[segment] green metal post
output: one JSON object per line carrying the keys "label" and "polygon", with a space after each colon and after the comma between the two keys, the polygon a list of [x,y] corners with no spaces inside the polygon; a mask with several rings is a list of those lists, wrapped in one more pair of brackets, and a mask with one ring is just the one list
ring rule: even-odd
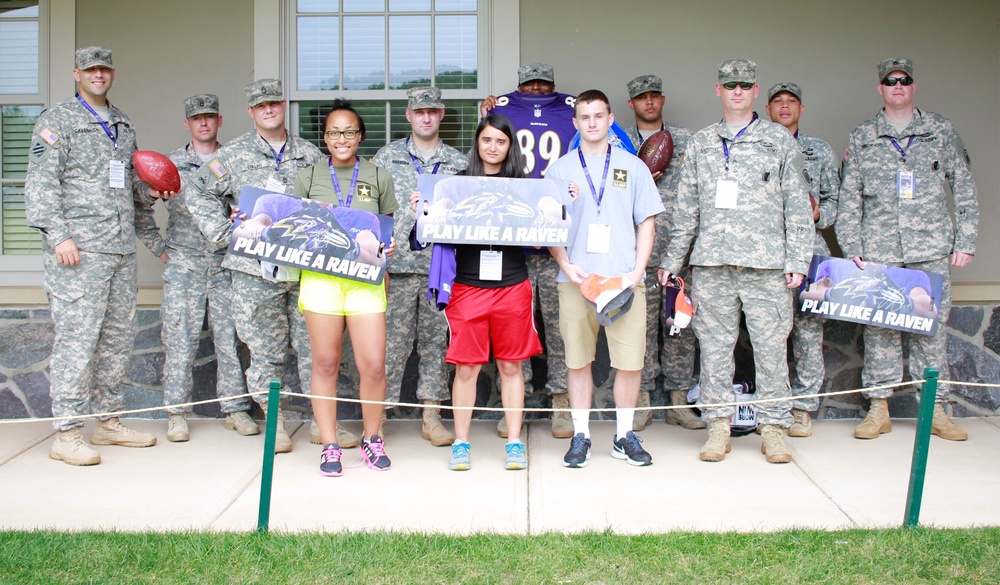
{"label": "green metal post", "polygon": [[269,520],[273,473],[274,453],[276,437],[278,410],[280,406],[280,398],[281,380],[273,377],[270,382],[266,415],[265,436],[261,482],[257,531],[265,533],[269,531]]}
{"label": "green metal post", "polygon": [[921,390],[916,432],[911,467],[904,521],[904,527],[914,527],[918,525],[926,469],[933,415],[937,392],[937,387],[939,372],[934,368],[925,368],[924,373],[925,382]]}

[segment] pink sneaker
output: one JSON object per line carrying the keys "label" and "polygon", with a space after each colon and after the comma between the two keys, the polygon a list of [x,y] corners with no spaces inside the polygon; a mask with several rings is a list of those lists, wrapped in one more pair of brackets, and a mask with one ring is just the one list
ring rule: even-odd
{"label": "pink sneaker", "polygon": [[370,469],[380,471],[388,471],[391,467],[391,462],[385,452],[383,440],[377,435],[373,435],[368,441],[362,440],[361,445],[361,452],[364,461]]}

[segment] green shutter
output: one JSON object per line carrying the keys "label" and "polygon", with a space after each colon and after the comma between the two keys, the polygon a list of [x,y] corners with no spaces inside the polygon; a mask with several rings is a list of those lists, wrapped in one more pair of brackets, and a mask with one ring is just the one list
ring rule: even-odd
{"label": "green shutter", "polygon": [[0,253],[8,255],[40,254],[42,249],[41,235],[36,230],[28,228],[26,222],[23,181],[26,174],[30,141],[35,121],[42,111],[42,106],[3,106],[0,118],[0,169],[3,178],[0,217],[2,221],[2,247]]}

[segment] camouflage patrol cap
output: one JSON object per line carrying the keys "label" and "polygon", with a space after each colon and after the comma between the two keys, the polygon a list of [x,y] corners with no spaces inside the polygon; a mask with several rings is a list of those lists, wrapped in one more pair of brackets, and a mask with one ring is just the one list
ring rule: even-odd
{"label": "camouflage patrol cap", "polygon": [[540,63],[531,64],[523,66],[518,69],[518,85],[522,84],[535,80],[544,81],[555,84],[554,74],[554,70],[551,65]]}
{"label": "camouflage patrol cap", "polygon": [[284,99],[281,81],[277,79],[262,79],[253,82],[245,87],[249,106],[253,107],[263,103],[272,102],[282,102]]}
{"label": "camouflage patrol cap", "polygon": [[767,98],[768,104],[773,98],[773,97],[780,93],[785,92],[789,93],[796,97],[801,103],[802,99],[802,91],[799,85],[792,82],[780,82],[771,87],[768,91]]}
{"label": "camouflage patrol cap", "polygon": [[441,97],[442,94],[440,89],[436,87],[414,87],[407,90],[408,102],[407,108],[411,110],[428,109],[446,109]]}
{"label": "camouflage patrol cap", "polygon": [[77,49],[75,53],[75,68],[79,70],[85,70],[97,67],[105,67],[110,69],[114,69],[112,62],[112,51],[106,48],[97,46],[83,48]]}
{"label": "camouflage patrol cap", "polygon": [[718,82],[721,84],[732,82],[743,82],[756,83],[756,64],[752,61],[745,59],[729,59],[718,64]]}
{"label": "camouflage patrol cap", "polygon": [[185,118],[191,118],[197,115],[204,114],[213,114],[217,115],[220,113],[218,96],[211,94],[198,94],[185,100],[184,104],[185,110]]}
{"label": "camouflage patrol cap", "polygon": [[642,75],[628,82],[627,87],[630,100],[647,92],[653,92],[662,93],[662,80],[658,76],[652,75]]}
{"label": "camouflage patrol cap", "polygon": [[907,58],[893,58],[880,61],[877,66],[880,81],[884,80],[892,71],[902,71],[912,78],[913,76],[913,61]]}

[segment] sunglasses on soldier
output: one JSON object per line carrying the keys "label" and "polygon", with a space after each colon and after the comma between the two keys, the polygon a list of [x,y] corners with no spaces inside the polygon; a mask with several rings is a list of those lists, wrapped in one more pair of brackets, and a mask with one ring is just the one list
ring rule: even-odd
{"label": "sunglasses on soldier", "polygon": [[904,86],[908,86],[912,84],[914,80],[908,76],[904,76],[900,77],[887,77],[881,81],[881,84],[885,86],[894,86],[898,83]]}
{"label": "sunglasses on soldier", "polygon": [[738,86],[745,91],[751,90],[755,84],[750,82],[736,82],[734,81],[721,84],[725,89],[730,90],[734,90]]}

